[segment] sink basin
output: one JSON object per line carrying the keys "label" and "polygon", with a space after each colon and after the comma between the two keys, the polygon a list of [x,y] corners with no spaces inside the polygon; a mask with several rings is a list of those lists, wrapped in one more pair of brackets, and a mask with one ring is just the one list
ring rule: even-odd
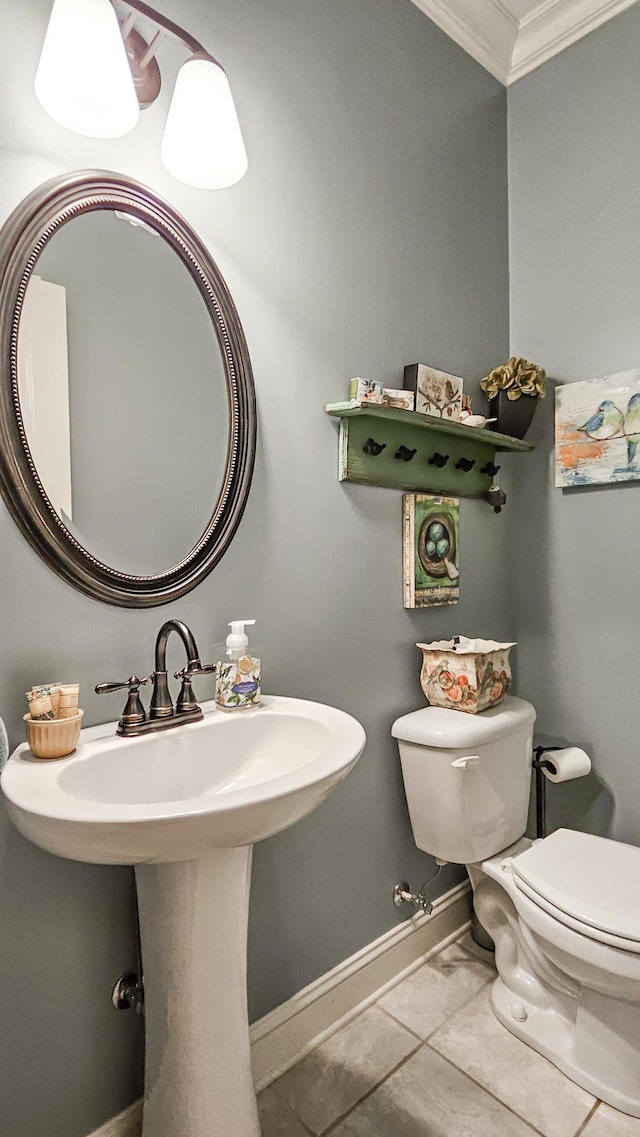
{"label": "sink basin", "polygon": [[115,723],[83,730],[76,751],[64,760],[37,761],[25,743],[12,754],[0,778],[11,819],[24,836],[47,851],[67,858],[98,863],[135,865],[143,959],[146,1033],[143,1137],[260,1137],[251,1073],[246,993],[246,945],[252,844],[290,826],[324,801],[357,761],[365,745],[365,731],[353,717],[334,708],[309,701],[270,696],[259,707],[228,713],[203,703],[204,719],[157,734],[127,739],[115,736]]}
{"label": "sink basin", "polygon": [[26,743],[15,752],[1,777],[12,821],[30,841],[59,856],[89,862],[127,864],[194,860],[212,848],[249,845],[289,826],[319,805],[358,759],[366,739],[361,726],[345,712],[314,702],[271,696],[258,707],[232,713],[217,710],[215,703],[203,704],[204,720],[154,735],[125,739],[115,736],[115,723],[82,731],[78,747],[72,756],[52,763],[34,759]]}

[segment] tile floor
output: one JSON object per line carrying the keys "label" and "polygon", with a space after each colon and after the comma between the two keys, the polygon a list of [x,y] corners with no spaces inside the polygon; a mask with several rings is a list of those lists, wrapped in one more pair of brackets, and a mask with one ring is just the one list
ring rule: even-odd
{"label": "tile floor", "polygon": [[490,1009],[489,992],[494,973],[491,956],[476,948],[468,935],[423,966],[307,1056],[259,1095],[263,1137],[437,1137],[640,1137],[640,1122],[608,1108],[571,1082],[550,1063],[514,1037],[497,1022]]}

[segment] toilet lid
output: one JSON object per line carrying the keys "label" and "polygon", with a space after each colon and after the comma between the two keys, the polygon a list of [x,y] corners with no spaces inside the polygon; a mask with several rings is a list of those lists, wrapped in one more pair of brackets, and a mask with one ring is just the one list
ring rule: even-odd
{"label": "toilet lid", "polygon": [[561,829],[544,839],[536,842],[526,851],[515,856],[511,863],[515,881],[523,881],[529,896],[536,893],[551,905],[577,922],[624,939],[640,942],[640,848],[573,830]]}

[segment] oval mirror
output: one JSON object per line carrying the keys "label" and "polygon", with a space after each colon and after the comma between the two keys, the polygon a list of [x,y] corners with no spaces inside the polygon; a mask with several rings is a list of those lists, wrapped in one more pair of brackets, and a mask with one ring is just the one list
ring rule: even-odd
{"label": "oval mirror", "polygon": [[0,389],[0,487],[10,511],[27,538],[60,576],[90,595],[113,604],[136,607],[166,603],[189,591],[212,569],[230,543],[245,506],[252,475],[256,432],[255,399],[248,349],[234,304],[217,266],[195,232],[167,203],[139,184],[106,173],[96,172],[60,177],[39,188],[18,207],[3,228],[0,241],[0,341],[4,374]]}

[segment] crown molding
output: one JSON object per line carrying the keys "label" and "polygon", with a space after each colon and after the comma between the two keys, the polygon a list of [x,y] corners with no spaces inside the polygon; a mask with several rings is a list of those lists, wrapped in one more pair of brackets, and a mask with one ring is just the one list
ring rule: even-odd
{"label": "crown molding", "polygon": [[514,48],[508,82],[513,83],[632,5],[637,0],[546,0],[521,20]]}
{"label": "crown molding", "polygon": [[519,20],[498,0],[412,0],[422,11],[460,46],[506,87],[510,85],[632,5],[637,0],[544,0],[531,12]]}
{"label": "crown molding", "polygon": [[452,39],[504,85],[508,83],[512,56],[518,30],[518,20],[497,0],[442,0],[412,0],[416,5]]}

